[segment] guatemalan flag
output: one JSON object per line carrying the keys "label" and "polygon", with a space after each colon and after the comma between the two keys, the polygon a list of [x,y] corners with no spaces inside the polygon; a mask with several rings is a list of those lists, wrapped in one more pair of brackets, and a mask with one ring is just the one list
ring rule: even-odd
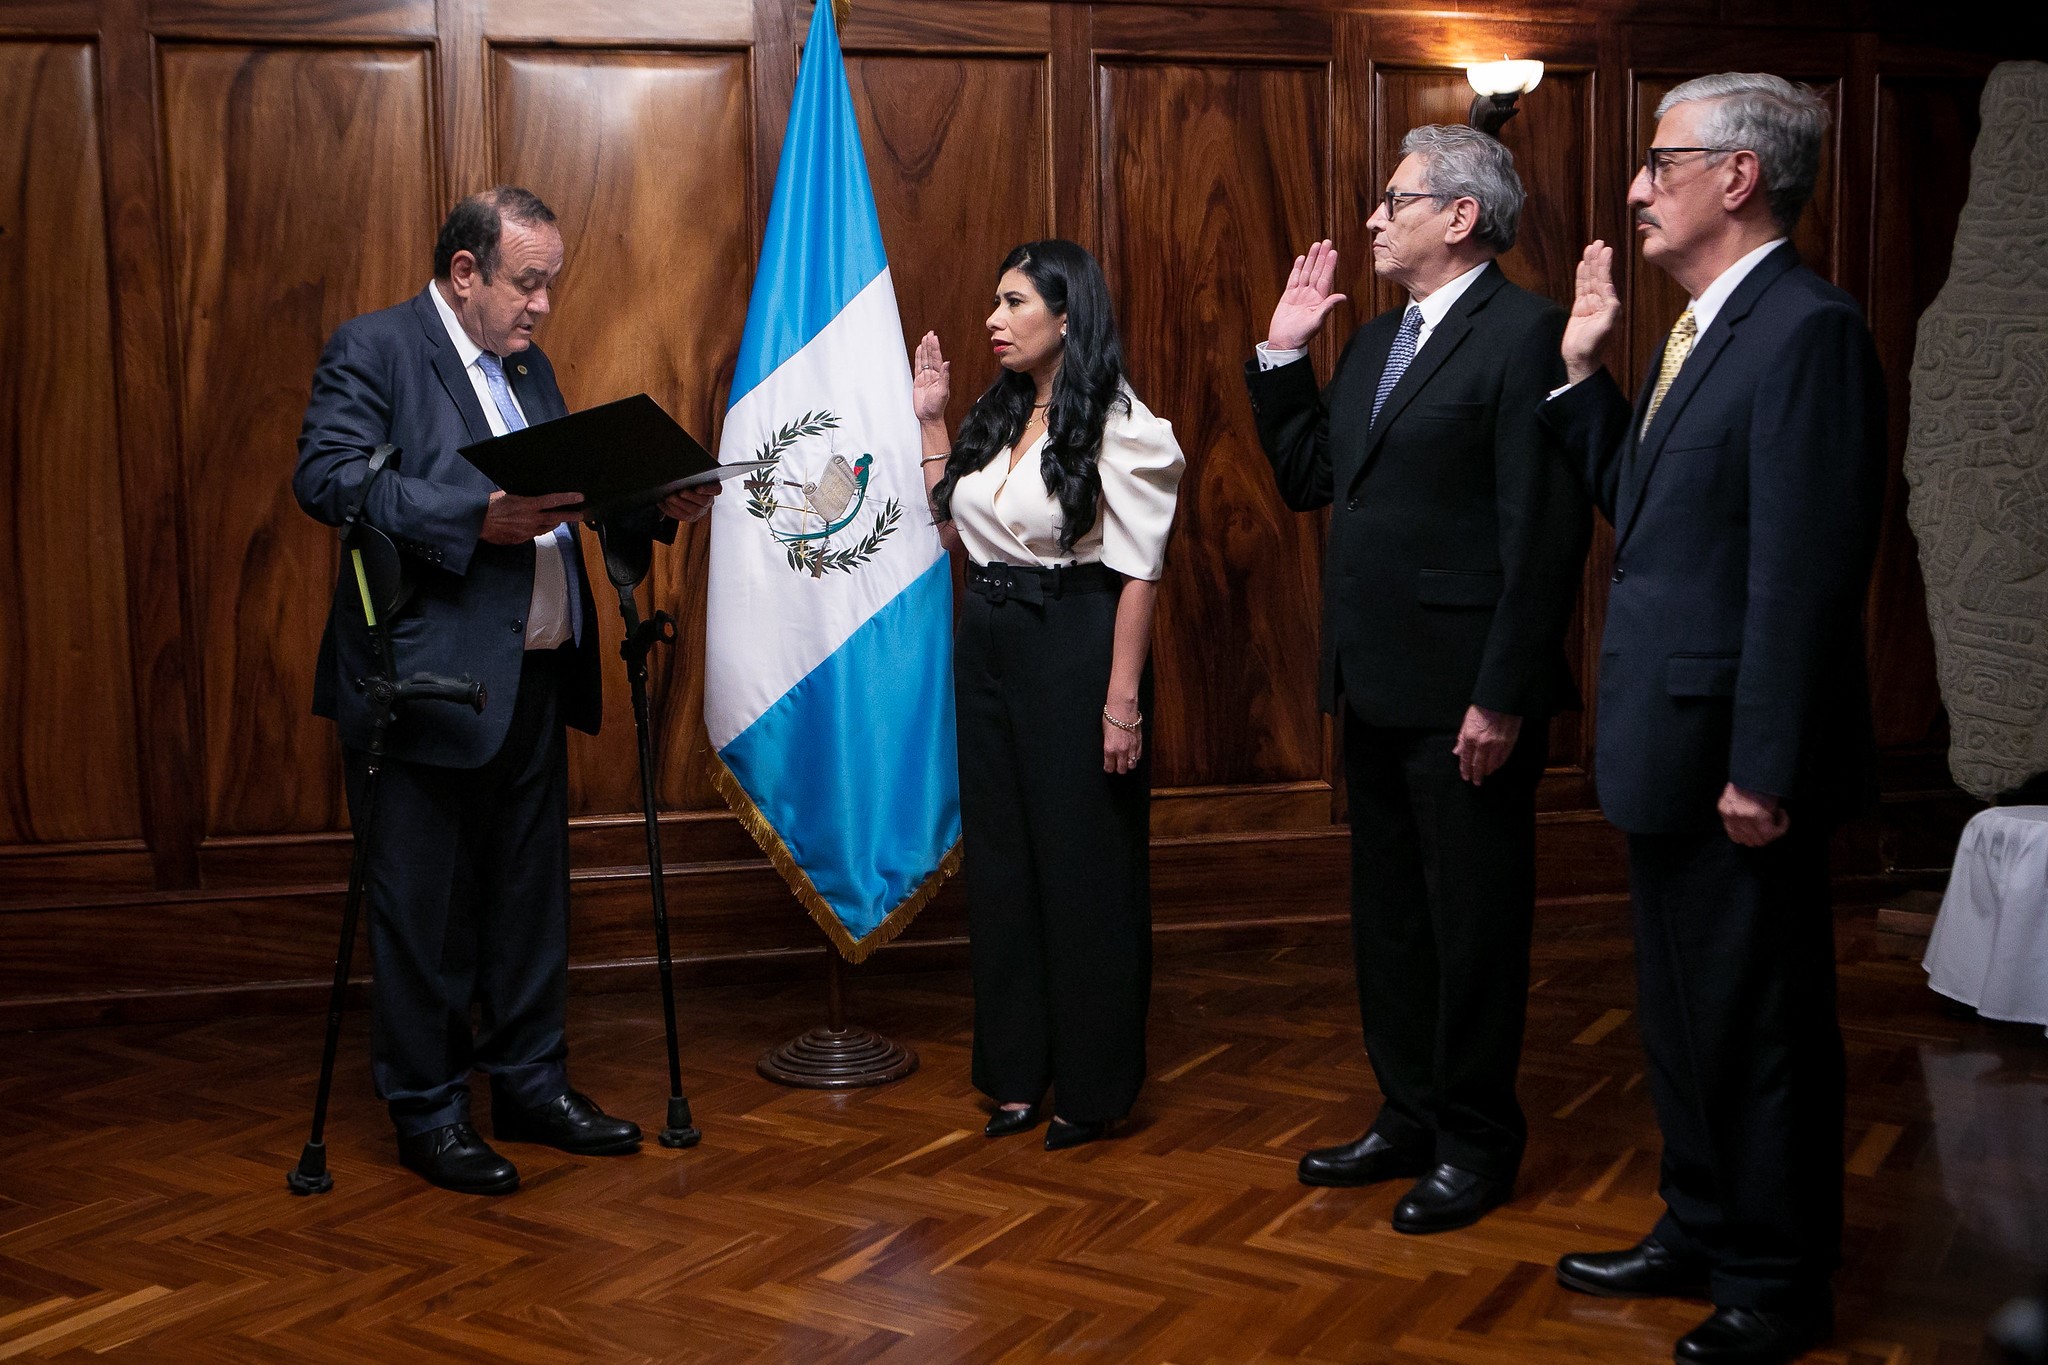
{"label": "guatemalan flag", "polygon": [[926,505],[907,353],[830,3],[819,2],[808,34],[723,431],[721,462],[771,460],[713,504],[704,709],[724,796],[840,951],[854,963],[902,929],[958,865],[960,832],[951,674],[951,575]]}

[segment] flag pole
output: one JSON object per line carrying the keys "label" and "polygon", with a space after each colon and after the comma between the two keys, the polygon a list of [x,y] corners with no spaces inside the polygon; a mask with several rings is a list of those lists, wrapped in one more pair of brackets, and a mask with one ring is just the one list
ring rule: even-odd
{"label": "flag pole", "polygon": [[917,1053],[865,1027],[849,1026],[846,1020],[846,965],[837,948],[828,944],[824,950],[827,961],[828,1021],[824,1027],[814,1027],[798,1037],[761,1055],[756,1071],[766,1079],[791,1087],[814,1089],[849,1089],[890,1083],[914,1073],[920,1064]]}

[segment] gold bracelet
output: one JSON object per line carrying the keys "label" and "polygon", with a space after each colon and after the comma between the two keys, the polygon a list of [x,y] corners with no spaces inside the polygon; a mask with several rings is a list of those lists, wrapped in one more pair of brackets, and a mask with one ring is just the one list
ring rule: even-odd
{"label": "gold bracelet", "polygon": [[949,450],[921,458],[920,464],[924,465],[932,462],[949,458],[952,452]]}
{"label": "gold bracelet", "polygon": [[1142,711],[1137,712],[1131,721],[1123,721],[1112,715],[1107,705],[1102,710],[1103,719],[1116,728],[1127,733],[1138,733],[1143,721]]}

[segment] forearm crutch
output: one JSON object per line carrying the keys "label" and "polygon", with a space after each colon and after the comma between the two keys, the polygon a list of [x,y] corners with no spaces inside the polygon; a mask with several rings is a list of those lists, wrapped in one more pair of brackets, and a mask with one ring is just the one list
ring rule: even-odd
{"label": "forearm crutch", "polygon": [[358,592],[364,623],[376,646],[378,673],[355,682],[371,703],[371,730],[363,791],[354,827],[353,854],[331,990],[319,1082],[309,1137],[296,1166],[287,1173],[287,1186],[294,1195],[327,1193],[334,1183],[327,1168],[324,1134],[353,949],[372,844],[378,787],[385,754],[385,736],[399,709],[417,700],[466,704],[480,713],[487,701],[483,684],[468,679],[418,673],[401,682],[394,681],[395,669],[387,622],[411,595],[397,550],[389,538],[360,518],[369,488],[395,451],[386,444],[373,453],[366,478],[339,529],[344,556]]}

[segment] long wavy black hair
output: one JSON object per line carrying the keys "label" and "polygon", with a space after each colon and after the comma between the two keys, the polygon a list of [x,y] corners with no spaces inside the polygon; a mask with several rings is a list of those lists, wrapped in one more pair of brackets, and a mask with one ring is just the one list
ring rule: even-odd
{"label": "long wavy black hair", "polygon": [[[1062,359],[1053,384],[1040,466],[1045,485],[1061,509],[1060,553],[1067,553],[1092,528],[1098,514],[1100,480],[1097,464],[1103,430],[1111,409],[1129,410],[1122,389],[1124,363],[1109,293],[1100,265],[1086,249],[1065,239],[1049,239],[1016,246],[1002,261],[997,278],[1013,269],[1023,272],[1054,315],[1064,317],[1066,329]],[[951,496],[957,481],[1016,444],[1029,420],[1037,389],[1031,375],[1004,369],[969,411],[930,501],[940,522],[951,517]]]}

